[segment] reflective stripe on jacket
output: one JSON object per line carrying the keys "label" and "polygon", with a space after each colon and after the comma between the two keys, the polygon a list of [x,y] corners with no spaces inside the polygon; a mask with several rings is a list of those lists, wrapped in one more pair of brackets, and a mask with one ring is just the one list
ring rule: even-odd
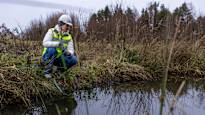
{"label": "reflective stripe on jacket", "polygon": [[[59,33],[55,28],[51,28],[51,29],[48,30],[51,31],[52,31],[52,40],[53,42],[57,42],[59,44],[60,41],[63,41],[63,48],[57,47],[56,48],[57,54],[57,58],[61,56],[63,52],[63,50],[66,50],[68,46],[68,42],[71,41],[72,41],[72,39],[71,35],[67,32],[68,33],[62,33],[64,34]],[[43,50],[42,56],[43,55],[44,55],[47,49],[46,46]]]}

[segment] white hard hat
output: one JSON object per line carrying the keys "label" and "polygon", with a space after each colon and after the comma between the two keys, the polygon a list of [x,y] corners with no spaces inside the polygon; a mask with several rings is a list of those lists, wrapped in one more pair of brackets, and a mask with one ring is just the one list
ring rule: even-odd
{"label": "white hard hat", "polygon": [[70,16],[66,15],[61,15],[58,20],[58,22],[62,22],[71,26],[73,26],[71,22],[71,20]]}

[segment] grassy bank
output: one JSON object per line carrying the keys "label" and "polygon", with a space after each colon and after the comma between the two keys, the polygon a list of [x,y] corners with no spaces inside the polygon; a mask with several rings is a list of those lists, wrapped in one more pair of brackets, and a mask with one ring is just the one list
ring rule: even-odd
{"label": "grassy bank", "polygon": [[[44,78],[42,73],[43,69],[42,67],[35,67],[35,64],[39,64],[39,59],[41,52],[40,48],[43,46],[39,45],[33,45],[40,43],[30,41],[26,41],[16,40],[15,43],[11,40],[5,41],[1,41],[1,46],[3,46],[3,50],[0,54],[1,65],[0,69],[1,77],[0,84],[1,94],[1,100],[2,106],[8,104],[16,103],[20,103],[24,102],[25,106],[30,106],[32,102],[38,99],[43,101],[43,98],[52,98],[50,97],[61,95],[61,94],[52,81]],[[69,93],[73,90],[91,88],[96,86],[107,85],[135,80],[152,80],[152,78],[143,68],[139,66],[126,63],[113,62],[113,59],[107,60],[102,60],[105,58],[107,54],[103,54],[105,57],[99,58],[95,58],[87,56],[86,59],[82,59],[83,55],[87,52],[88,49],[83,51],[79,56],[81,62],[76,66],[63,73],[55,71],[53,73],[53,77],[56,79],[65,79],[67,88]],[[28,47],[21,50],[22,45]],[[30,51],[26,51],[27,48]],[[85,48],[82,43],[83,48]],[[95,55],[91,54],[87,54],[90,55]]]}
{"label": "grassy bank", "polygon": [[[122,51],[117,50],[117,46],[109,44],[105,48],[101,41],[98,45],[92,46],[89,42],[85,43],[80,43],[78,58],[79,58],[79,64],[76,66],[71,68],[67,71],[63,73],[55,72],[53,74],[54,78],[62,78],[66,81],[68,90],[73,90],[91,88],[97,86],[109,85],[132,81],[147,81],[160,80],[163,74],[163,66],[165,63],[163,59],[163,50],[165,46],[163,43],[159,43],[152,45],[148,46],[140,45],[125,47]],[[20,102],[24,102],[28,106],[30,105],[32,100],[50,95],[56,96],[61,94],[52,82],[44,78],[42,72],[43,68],[39,67],[34,67],[32,63],[36,62],[35,58],[39,57],[41,53],[40,44],[36,50],[24,51],[17,50],[21,45],[21,43],[28,44],[27,41],[16,43],[14,47],[11,41],[1,42],[1,46],[4,46],[6,52],[0,52],[1,65],[0,69],[1,75],[0,86],[2,95],[1,100],[2,104],[6,104]],[[176,79],[187,78],[204,78],[204,70],[205,60],[200,56],[204,56],[204,48],[198,46],[196,51],[196,44],[188,44],[186,45],[176,45],[175,48],[169,70],[169,74],[172,78]],[[29,42],[28,49],[32,49],[32,46]],[[89,51],[91,48],[97,50],[92,52]],[[180,42],[177,43],[181,44]]]}

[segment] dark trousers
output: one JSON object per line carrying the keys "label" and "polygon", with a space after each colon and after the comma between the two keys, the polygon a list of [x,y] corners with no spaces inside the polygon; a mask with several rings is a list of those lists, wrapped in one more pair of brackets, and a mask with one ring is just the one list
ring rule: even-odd
{"label": "dark trousers", "polygon": [[46,52],[45,53],[42,58],[42,59],[46,66],[44,72],[44,74],[50,74],[52,71],[52,66],[55,65],[58,67],[66,69],[65,68],[63,64],[63,58],[66,66],[66,68],[68,68],[72,67],[72,66],[77,64],[77,57],[74,55],[67,56],[65,53],[61,56],[57,58],[56,55],[57,57],[57,53],[56,48],[47,48]]}

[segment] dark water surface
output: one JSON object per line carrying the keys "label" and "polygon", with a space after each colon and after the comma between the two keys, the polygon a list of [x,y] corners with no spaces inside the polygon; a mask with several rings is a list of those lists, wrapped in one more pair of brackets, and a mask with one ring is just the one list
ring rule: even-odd
{"label": "dark water surface", "polygon": [[[61,99],[50,104],[45,105],[48,111],[46,113],[44,108],[40,106],[35,106],[29,109],[23,108],[19,109],[18,107],[13,106],[9,107],[6,111],[0,113],[0,114],[17,115],[43,115],[41,114],[50,115],[55,115],[59,114],[64,115],[144,115],[159,115],[160,102],[159,98],[160,94],[160,82],[145,82],[143,83],[135,83],[123,84],[106,88],[96,88],[92,90],[88,91],[79,91],[74,93],[74,98],[69,98]],[[187,81],[179,97],[173,112],[170,112],[171,115],[205,115],[205,81],[199,81],[197,82],[193,81]],[[168,89],[166,95],[167,95],[164,106],[164,114],[168,114],[170,110],[169,106],[181,83],[182,82],[172,82],[174,81],[168,83]]]}

